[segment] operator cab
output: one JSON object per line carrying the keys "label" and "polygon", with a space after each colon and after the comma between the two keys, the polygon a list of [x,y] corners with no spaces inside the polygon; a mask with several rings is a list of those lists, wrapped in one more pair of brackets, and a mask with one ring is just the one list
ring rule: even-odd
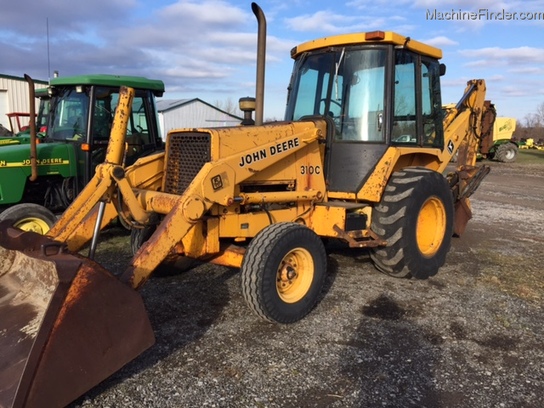
{"label": "operator cab", "polygon": [[334,128],[327,137],[326,177],[331,191],[356,192],[364,183],[366,178],[380,158],[390,146],[443,148],[443,132],[440,87],[440,76],[445,67],[438,62],[442,51],[394,33],[374,32],[330,37],[305,43],[293,49],[291,54],[295,61],[287,103],[286,120],[299,120],[306,116],[324,116],[333,120]]}

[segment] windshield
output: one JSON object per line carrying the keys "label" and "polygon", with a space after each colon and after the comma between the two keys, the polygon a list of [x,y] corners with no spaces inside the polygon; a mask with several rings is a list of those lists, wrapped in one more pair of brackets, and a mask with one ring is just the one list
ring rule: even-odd
{"label": "windshield", "polygon": [[297,63],[301,66],[296,71],[298,76],[292,79],[293,87],[287,109],[287,120],[297,120],[306,115],[323,115],[331,117],[336,125],[335,140],[378,142],[384,142],[383,121],[385,94],[385,83],[387,50],[385,48],[357,49],[348,50],[344,48],[338,50],[315,54],[304,57]]}
{"label": "windshield", "polygon": [[[102,86],[86,87],[69,86],[55,89],[55,94],[50,103],[50,110],[49,127],[47,131],[49,138],[60,140],[84,141],[93,145],[97,144],[104,145],[108,143],[116,107],[119,102],[119,88]],[[150,91],[136,90],[129,119],[127,133],[127,143],[132,144],[138,144],[144,146],[154,144],[154,135],[150,134],[148,120],[154,116],[153,105],[149,102],[152,97]],[[88,116],[92,114],[90,122]]]}
{"label": "windshield", "polygon": [[78,140],[83,138],[87,135],[85,131],[87,122],[89,103],[89,96],[87,92],[78,92],[73,88],[63,88],[58,90],[57,94],[53,98],[51,102],[51,114],[48,131],[48,136],[53,139],[63,139],[61,140],[71,139]]}

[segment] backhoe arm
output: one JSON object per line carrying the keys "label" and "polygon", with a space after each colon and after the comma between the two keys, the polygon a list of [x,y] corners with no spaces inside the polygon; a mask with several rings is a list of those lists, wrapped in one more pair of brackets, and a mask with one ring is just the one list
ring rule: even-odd
{"label": "backhoe arm", "polygon": [[485,81],[480,79],[469,81],[462,97],[455,107],[448,110],[446,117],[444,119],[444,124],[445,144],[447,147],[445,154],[449,156],[445,162],[447,163],[458,150],[458,157],[457,162],[459,167],[471,167],[475,165],[478,150],[482,134],[482,119],[485,109],[484,105],[486,93],[486,88]]}
{"label": "backhoe arm", "polygon": [[457,167],[455,172],[448,174],[448,179],[454,195],[455,207],[454,234],[459,235],[463,233],[468,222],[472,215],[469,198],[474,192],[490,170],[489,166],[476,166],[477,155],[482,136],[482,121],[485,111],[485,99],[486,91],[485,80],[472,80],[468,82],[463,96],[454,108],[450,108],[444,120],[445,149],[443,155],[444,168],[457,151]]}

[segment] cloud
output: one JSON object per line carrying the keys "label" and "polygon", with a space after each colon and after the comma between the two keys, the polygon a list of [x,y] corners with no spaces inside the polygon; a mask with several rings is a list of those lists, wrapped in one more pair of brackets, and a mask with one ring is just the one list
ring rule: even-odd
{"label": "cloud", "polygon": [[[4,7],[0,16],[0,73],[21,76],[26,72],[36,79],[47,79],[50,70],[59,70],[63,76],[87,73],[105,73],[147,76],[164,80],[169,97],[176,91],[185,92],[181,97],[205,96],[205,91],[216,100],[221,94],[248,95],[254,93],[257,23],[248,3],[237,0],[159,0],[154,2],[138,0],[96,0],[84,2],[69,0],[17,0]],[[543,49],[536,35],[524,34],[540,21],[513,26],[459,21],[455,24],[427,21],[425,9],[438,7],[441,11],[485,9],[495,10],[499,7],[531,11],[544,9],[544,1],[516,1],[505,4],[506,0],[443,0],[396,0],[348,0],[344,3],[268,0],[265,11],[268,22],[266,86],[280,95],[278,105],[283,109],[286,89],[292,64],[289,54],[290,49],[301,42],[330,35],[378,30],[391,30],[449,51],[455,58],[445,79],[457,69],[460,76],[480,75],[486,78],[499,73],[518,84],[517,73],[537,81],[544,69]],[[47,51],[46,18],[49,24],[49,62]],[[503,36],[497,36],[495,30],[511,30]],[[457,88],[463,90],[467,79],[461,79]],[[496,77],[496,82],[507,80]]]}
{"label": "cloud", "polygon": [[523,89],[517,86],[515,86],[509,85],[511,86],[506,86],[501,88],[501,92],[504,96],[513,97],[523,97],[531,94],[528,89]]}
{"label": "cloud", "polygon": [[311,15],[307,14],[285,19],[285,23],[288,29],[295,31],[313,31],[334,32],[338,32],[340,28],[348,26],[355,21],[357,21],[357,18],[353,16],[345,16],[337,14],[327,10],[318,11]]}
{"label": "cloud", "polygon": [[459,44],[459,43],[447,37],[443,36],[438,36],[427,40],[423,40],[424,43],[437,47],[441,47],[454,46]]}
{"label": "cloud", "polygon": [[98,27],[111,27],[126,19],[127,14],[136,8],[138,0],[102,0],[84,1],[62,0],[43,0],[39,1],[29,0],[18,0],[10,2],[9,6],[3,5],[0,15],[0,27],[2,31],[17,32],[20,38],[35,36],[45,37],[47,33],[47,25],[52,36],[64,32],[76,32],[83,33],[93,26]]}
{"label": "cloud", "polygon": [[508,70],[509,73],[517,74],[532,75],[539,75],[544,74],[544,66],[532,66],[530,67],[516,67]]}
{"label": "cloud", "polygon": [[458,54],[471,60],[464,65],[468,67],[480,67],[489,68],[490,64],[494,66],[503,66],[522,67],[540,65],[544,64],[544,48],[538,48],[526,46],[522,46],[515,48],[487,47],[485,48],[469,50],[460,50]]}
{"label": "cloud", "polygon": [[468,11],[473,10],[477,10],[481,8],[496,9],[502,9],[504,8],[509,9],[508,4],[519,3],[521,2],[511,2],[507,3],[494,0],[442,0],[438,5],[436,0],[415,0],[413,3],[414,7],[421,8],[428,8],[435,9],[437,8],[445,10],[454,8],[456,10],[460,9]]}
{"label": "cloud", "polygon": [[[247,18],[249,11],[245,11],[224,1],[218,0],[209,0],[207,1],[178,1],[161,9],[157,12],[157,16],[162,22],[174,24],[179,26],[181,21],[183,22],[181,25],[187,27],[192,27],[196,25],[213,29],[229,27],[238,27],[247,22]],[[201,32],[194,34],[202,34]]]}
{"label": "cloud", "polygon": [[[171,88],[179,87],[190,81],[199,82],[206,87],[217,87],[217,81],[225,81],[232,72],[240,72],[256,64],[257,23],[249,7],[243,9],[226,1],[216,0],[193,1],[180,0],[161,8],[159,4],[145,14],[135,0],[98,0],[83,3],[64,0],[45,0],[32,5],[34,12],[28,14],[29,0],[22,0],[9,10],[13,23],[1,25],[0,50],[0,72],[20,76],[27,72],[37,79],[46,79],[50,74],[47,70],[47,40],[45,34],[45,17],[40,30],[27,30],[25,26],[36,26],[26,22],[26,16],[45,16],[47,11],[56,17],[50,20],[50,64],[52,70],[58,70],[65,76],[91,72],[149,76],[162,79],[169,83]],[[288,47],[276,39],[269,50],[269,60],[273,61],[280,49],[288,59]],[[6,23],[6,14],[1,13],[0,20]]]}

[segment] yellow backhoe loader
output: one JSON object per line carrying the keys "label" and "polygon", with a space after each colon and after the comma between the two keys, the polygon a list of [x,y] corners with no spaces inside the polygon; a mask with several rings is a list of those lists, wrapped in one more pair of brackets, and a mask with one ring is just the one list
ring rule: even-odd
{"label": "yellow backhoe loader", "polygon": [[[142,158],[129,168],[123,165],[133,89],[122,87],[105,162],[97,167],[94,177],[45,237],[0,225],[0,407],[63,407],[151,346],[155,340],[138,290],[159,264],[170,257],[182,256],[240,268],[243,296],[256,314],[271,322],[290,323],[301,319],[315,306],[325,281],[327,258],[322,238],[340,239],[355,248],[368,247],[377,269],[392,276],[424,279],[434,275],[444,263],[453,234],[461,235],[471,215],[469,197],[490,169],[475,166],[485,91],[484,80],[470,80],[460,101],[444,118],[441,111],[440,77],[445,71],[440,50],[395,33],[379,31],[329,37],[301,44],[290,51],[295,65],[290,83],[285,122],[262,124],[266,25],[263,11],[253,2],[252,7],[259,23],[255,125],[208,129],[182,129],[168,133],[165,152]],[[101,229],[118,215],[134,227],[131,245],[137,251],[124,273],[110,273],[92,260]],[[452,156],[459,149],[457,169],[450,174],[443,175]],[[90,241],[89,259],[77,253]]]}

